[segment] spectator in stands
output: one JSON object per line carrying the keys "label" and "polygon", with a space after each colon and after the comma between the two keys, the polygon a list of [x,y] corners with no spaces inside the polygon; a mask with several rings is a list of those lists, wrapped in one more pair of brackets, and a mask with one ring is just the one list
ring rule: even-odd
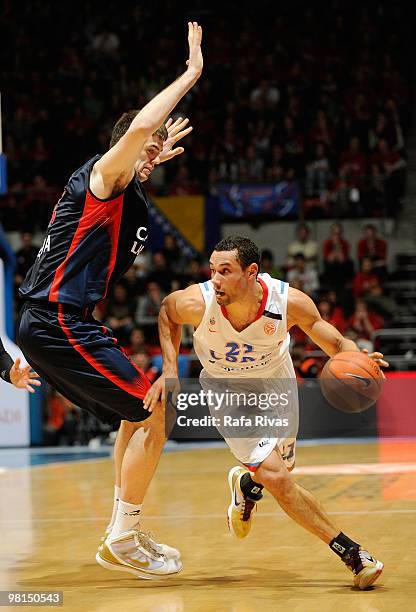
{"label": "spectator in stands", "polygon": [[361,268],[359,272],[355,275],[353,282],[353,293],[355,297],[361,297],[365,295],[369,290],[372,284],[379,282],[378,276],[374,272],[371,259],[368,257],[364,257],[361,261]]}
{"label": "spectator in stands", "polygon": [[241,182],[261,182],[264,177],[264,163],[257,153],[255,148],[253,145],[249,145],[246,149],[244,156],[239,159],[239,177]]}
{"label": "spectator in stands", "polygon": [[293,258],[296,254],[301,253],[303,254],[307,267],[316,268],[317,264],[318,247],[317,242],[310,238],[310,230],[308,225],[304,223],[300,223],[296,228],[296,239],[288,245],[288,262],[289,268],[294,262]]}
{"label": "spectator in stands", "polygon": [[120,280],[120,284],[124,286],[127,292],[129,300],[135,300],[138,294],[142,292],[141,283],[137,276],[136,271],[136,266],[134,265],[130,267]]}
{"label": "spectator in stands", "polygon": [[378,236],[376,226],[372,224],[367,224],[364,229],[364,237],[358,242],[357,249],[357,256],[360,264],[364,257],[370,258],[373,266],[373,271],[383,277],[386,273],[387,259],[387,242]]}
{"label": "spectator in stands", "polygon": [[370,285],[368,290],[364,298],[366,304],[369,310],[374,312],[384,318],[385,322],[391,323],[401,315],[406,313],[406,309],[398,304],[396,300],[386,294],[382,286],[378,280],[374,280]]}
{"label": "spectator in stands", "polygon": [[185,259],[183,254],[177,243],[175,238],[172,234],[168,233],[164,235],[164,245],[161,251],[164,257],[166,262],[168,262],[170,268],[176,275],[182,272],[185,266]]}
{"label": "spectator in stands", "polygon": [[150,281],[147,286],[147,289],[145,295],[139,298],[138,301],[135,317],[135,321],[140,325],[145,324],[155,324],[160,310],[161,304],[166,294],[161,288],[159,284],[154,281]]}
{"label": "spectator in stands", "polygon": [[301,132],[296,129],[292,117],[289,115],[285,115],[283,122],[283,129],[281,137],[284,143],[284,151],[289,166],[293,167],[297,176],[301,175],[304,159],[304,152],[305,148],[304,143],[304,138]]}
{"label": "spectator in stands", "polygon": [[386,183],[386,214],[394,216],[397,214],[398,204],[404,192],[404,173],[406,165],[405,160],[401,157],[397,151],[391,149],[386,140],[382,138],[378,142],[376,149],[372,155],[371,160],[373,164],[376,164],[383,169]]}
{"label": "spectator in stands", "polygon": [[27,232],[21,232],[21,248],[16,253],[15,282],[17,286],[20,286],[26,276],[27,273],[35,261],[40,247],[35,247],[32,243],[33,237],[31,233]]}
{"label": "spectator in stands", "polygon": [[201,283],[207,280],[208,278],[207,274],[204,271],[200,259],[196,257],[189,259],[186,269],[184,277],[184,281],[186,285],[192,284],[196,284]]}
{"label": "spectator in stands", "polygon": [[312,268],[306,268],[306,263],[304,255],[301,253],[297,253],[294,258],[294,267],[288,271],[287,280],[292,286],[296,285],[301,290],[314,298],[319,287],[319,278],[316,269]]}
{"label": "spectator in stands", "polygon": [[314,197],[318,198],[321,202],[326,202],[332,176],[329,159],[325,147],[323,143],[318,142],[315,147],[313,156],[306,166],[306,174],[305,195],[310,198]]}
{"label": "spectator in stands", "polygon": [[65,446],[80,444],[79,428],[80,420],[80,409],[58,392],[52,390],[48,398],[47,407],[48,414],[44,430],[44,442],[46,446],[65,445]]}
{"label": "spectator in stands", "polygon": [[144,333],[142,329],[138,327],[134,327],[130,332],[129,341],[128,345],[125,347],[125,351],[128,355],[132,355],[138,353],[147,353],[147,346]]}
{"label": "spectator in stands", "polygon": [[131,355],[131,360],[143,371],[150,382],[153,383],[158,375],[158,368],[152,365],[151,357],[147,354],[143,352],[138,352]]}
{"label": "spectator in stands", "polygon": [[276,107],[279,101],[280,97],[280,93],[278,88],[267,80],[263,79],[260,83],[250,94],[250,103],[254,109],[261,110],[267,109],[271,109]]}
{"label": "spectator in stands", "polygon": [[173,273],[169,266],[164,254],[160,251],[158,251],[153,254],[149,273],[147,279],[147,283],[151,282],[155,283],[162,288],[165,293],[171,292],[171,283],[174,277]]}
{"label": "spectator in stands", "polygon": [[324,241],[323,248],[324,274],[325,283],[330,287],[339,289],[344,287],[351,279],[353,275],[353,264],[349,257],[350,249],[348,241],[343,238],[343,229],[341,223],[335,223],[331,225],[330,236]]}
{"label": "spectator in stands", "polygon": [[183,164],[179,167],[175,179],[171,185],[168,191],[169,195],[174,196],[185,196],[198,195],[200,192],[191,177],[187,166]]}
{"label": "spectator in stands", "polygon": [[358,299],[353,313],[346,323],[347,328],[351,327],[358,333],[361,338],[370,339],[372,334],[374,331],[383,327],[384,321],[380,315],[368,310],[366,303],[362,300]]}
{"label": "spectator in stands", "polygon": [[379,164],[372,162],[369,177],[369,189],[367,210],[372,214],[378,216],[384,215],[386,208],[386,194],[385,177]]}
{"label": "spectator in stands", "polygon": [[271,250],[267,249],[263,249],[261,253],[260,271],[266,273],[270,274],[273,278],[279,278],[277,279],[283,278],[283,274],[282,270],[275,266],[274,261],[274,256]]}
{"label": "spectator in stands", "polygon": [[326,115],[324,109],[319,109],[316,114],[316,117],[311,129],[309,137],[310,142],[312,145],[316,144],[320,144],[324,145],[324,151],[326,147],[331,148],[334,137],[334,131],[330,126]]}
{"label": "spectator in stands", "polygon": [[107,305],[106,320],[116,337],[123,346],[127,344],[130,333],[133,327],[134,321],[135,302],[131,300],[124,285],[118,282],[113,289],[112,295]]}
{"label": "spectator in stands", "polygon": [[322,319],[328,322],[335,327],[343,334],[346,325],[345,318],[343,312],[341,308],[336,306],[332,306],[330,302],[324,298],[318,302],[318,309],[321,315]]}
{"label": "spectator in stands", "polygon": [[339,171],[340,176],[345,180],[349,188],[356,188],[361,191],[365,184],[365,179],[367,171],[367,159],[361,149],[361,144],[359,139],[357,136],[353,136],[350,141],[348,149],[344,150],[340,156]]}

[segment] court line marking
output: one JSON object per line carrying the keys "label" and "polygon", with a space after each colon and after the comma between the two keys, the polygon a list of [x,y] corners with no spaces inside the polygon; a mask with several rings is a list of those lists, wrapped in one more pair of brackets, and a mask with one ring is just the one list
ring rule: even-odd
{"label": "court line marking", "polygon": [[[20,519],[6,519],[0,518],[0,523],[16,524],[35,523],[33,522],[42,523],[76,523],[91,522],[108,521],[108,516],[104,517],[80,517],[74,518],[68,517]],[[351,516],[370,515],[377,514],[381,515],[386,514],[416,514],[416,508],[411,509],[383,509],[375,510],[369,509],[365,510],[339,511],[331,511],[327,512],[328,515],[339,516]],[[169,515],[161,515],[143,516],[143,521],[154,520],[195,520],[215,518],[225,518],[226,512],[219,514],[214,513],[209,514],[177,515],[179,514]],[[291,518],[287,515],[279,512],[261,512],[257,513],[257,517]]]}
{"label": "court line marking", "polygon": [[[300,476],[305,475],[332,475],[336,476],[347,475],[375,475],[416,473],[416,463],[394,462],[383,462],[379,463],[348,463],[300,466],[295,468],[293,473]],[[0,467],[0,475],[9,471],[45,468],[61,467],[66,464],[77,463],[86,463],[107,461],[109,457],[103,457],[99,458],[77,459],[70,461],[57,462],[27,466],[23,466],[12,468],[8,468]],[[201,473],[206,473],[206,471],[201,471]]]}
{"label": "court line marking", "polygon": [[356,475],[387,474],[392,474],[411,473],[416,472],[416,463],[386,462],[378,463],[348,463],[300,466],[293,471],[294,475]]}

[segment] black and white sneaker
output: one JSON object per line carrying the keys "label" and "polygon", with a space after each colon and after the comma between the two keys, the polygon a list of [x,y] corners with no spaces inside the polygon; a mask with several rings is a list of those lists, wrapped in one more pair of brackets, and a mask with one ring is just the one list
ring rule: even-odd
{"label": "black and white sneaker", "polygon": [[354,585],[362,590],[366,589],[374,583],[383,571],[384,564],[371,556],[369,552],[361,548],[352,547],[343,555],[342,559],[352,572],[354,576]]}

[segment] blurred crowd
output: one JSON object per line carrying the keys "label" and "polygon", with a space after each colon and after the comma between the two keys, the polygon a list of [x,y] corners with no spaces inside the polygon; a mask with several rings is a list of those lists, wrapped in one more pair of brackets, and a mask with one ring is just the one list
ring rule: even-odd
{"label": "blurred crowd", "polygon": [[292,2],[276,10],[271,3],[261,0],[238,11],[234,2],[222,2],[221,11],[200,0],[192,4],[191,13],[185,3],[164,2],[157,19],[154,4],[138,3],[122,7],[110,0],[103,11],[98,0],[87,0],[75,8],[66,0],[57,4],[31,0],[22,5],[5,0],[0,17],[2,41],[2,75],[4,147],[9,163],[9,193],[1,202],[1,218],[6,229],[45,229],[54,204],[71,172],[95,153],[106,151],[112,126],[123,111],[141,107],[185,67],[186,49],[185,23],[188,18],[198,18],[204,26],[205,72],[200,82],[181,103],[176,113],[190,117],[195,129],[184,144],[186,153],[173,162],[157,167],[147,188],[156,194],[187,195],[212,191],[218,182],[276,182],[298,180],[303,188],[305,215],[327,217],[396,215],[402,198],[405,173],[404,135],[409,121],[410,96],[407,84],[411,61],[406,33],[411,23],[405,3],[367,0],[357,3],[331,0],[323,12],[319,3]]}

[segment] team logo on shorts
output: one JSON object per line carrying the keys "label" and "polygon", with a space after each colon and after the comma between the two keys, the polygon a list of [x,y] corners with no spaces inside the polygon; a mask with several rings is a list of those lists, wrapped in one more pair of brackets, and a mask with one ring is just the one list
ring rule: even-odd
{"label": "team logo on shorts", "polygon": [[209,322],[210,324],[210,325],[214,326],[216,322],[216,321],[215,317],[211,317]]}
{"label": "team logo on shorts", "polygon": [[268,335],[272,335],[276,333],[277,329],[277,325],[273,322],[266,322],[264,326],[264,332]]}

